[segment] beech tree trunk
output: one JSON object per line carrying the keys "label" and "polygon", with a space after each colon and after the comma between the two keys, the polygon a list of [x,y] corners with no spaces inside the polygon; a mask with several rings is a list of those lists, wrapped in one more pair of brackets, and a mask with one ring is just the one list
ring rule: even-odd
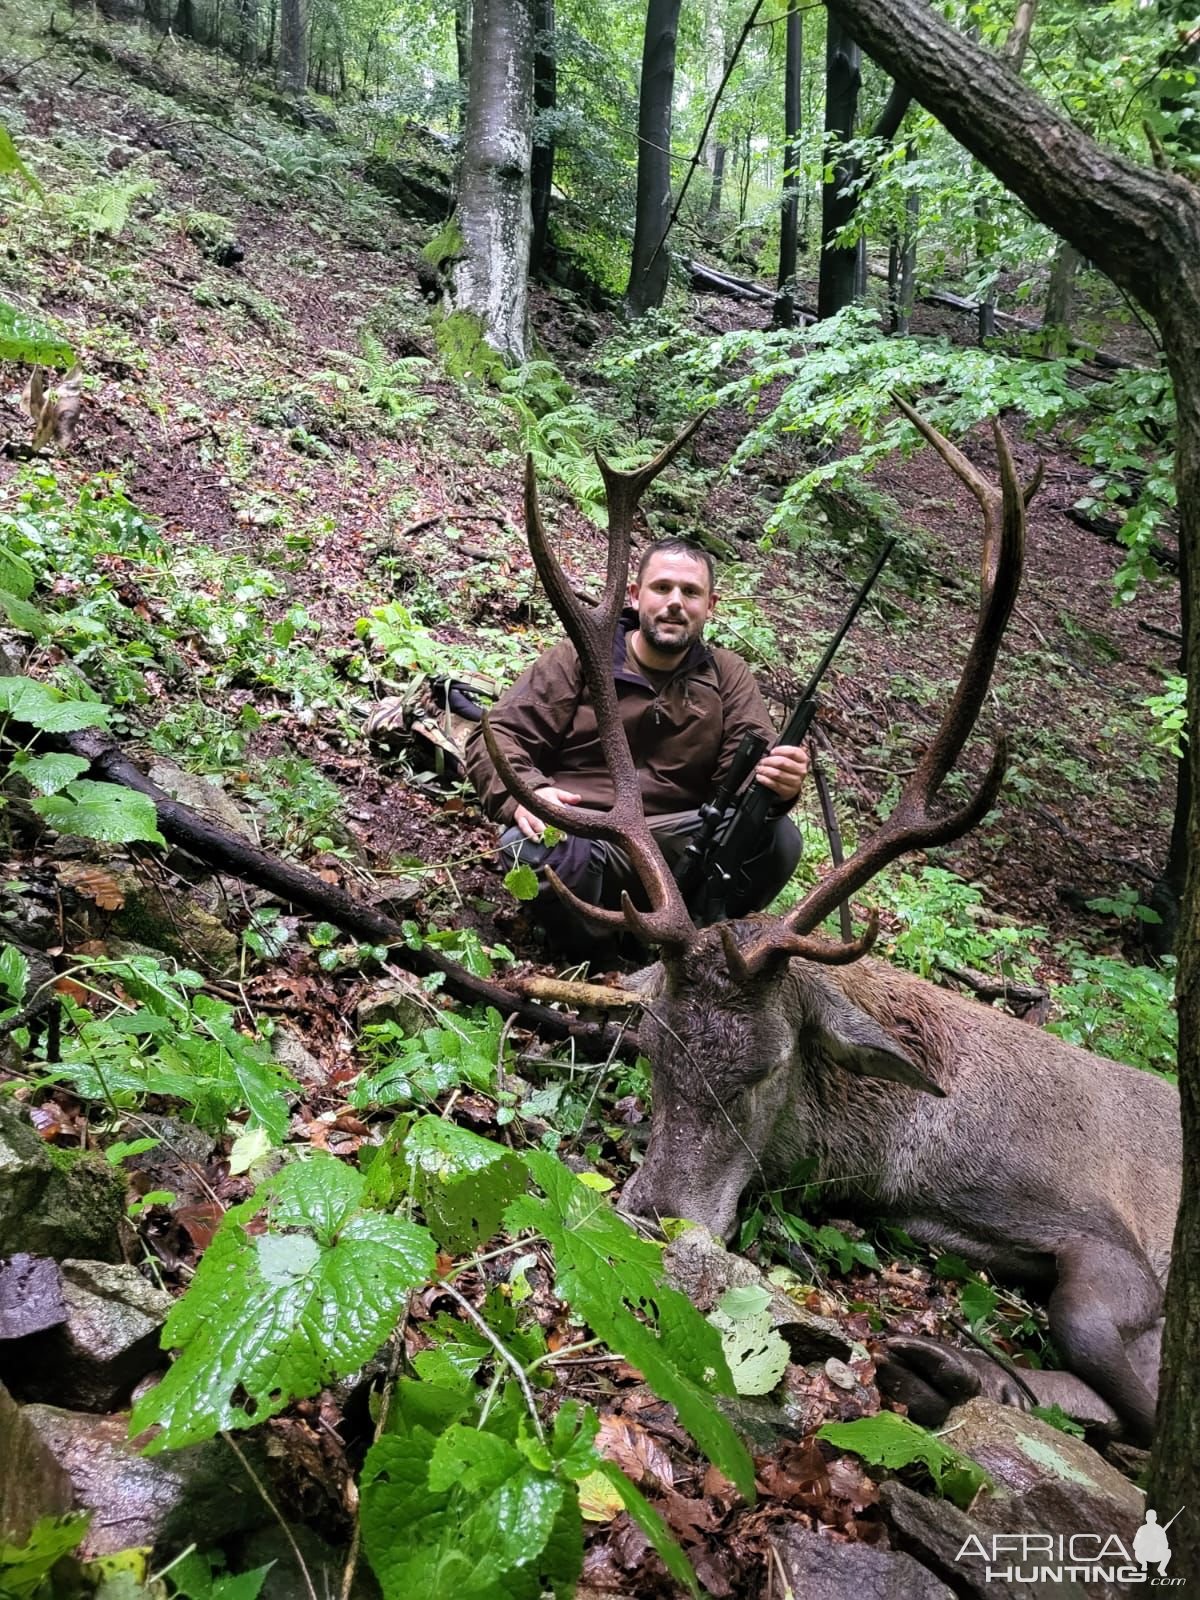
{"label": "beech tree trunk", "polygon": [[472,16],[471,0],[455,0],[455,39],[459,94],[458,126],[465,131],[467,109],[470,91]]}
{"label": "beech tree trunk", "polygon": [[727,150],[726,143],[714,143],[712,161],[712,182],[706,220],[712,224],[720,215]]}
{"label": "beech tree trunk", "polygon": [[280,36],[277,75],[278,88],[285,93],[304,95],[307,85],[307,23],[304,0],[280,0]]}
{"label": "beech tree trunk", "polygon": [[1042,325],[1046,330],[1061,330],[1064,335],[1069,334],[1076,276],[1082,260],[1081,254],[1067,240],[1059,240],[1050,273]]}
{"label": "beech tree trunk", "polygon": [[[531,173],[532,195],[531,203],[532,223],[530,270],[536,272],[541,268],[546,242],[552,190],[555,150],[554,134],[545,132],[533,147]],[[554,0],[535,0],[534,89],[535,113],[553,113],[557,106],[557,84]]]}
{"label": "beech tree trunk", "polygon": [[629,282],[624,301],[629,315],[635,318],[662,304],[669,275],[669,252],[658,248],[666,232],[671,210],[671,138],[677,31],[682,0],[648,0],[639,97],[637,186],[635,229]]}
{"label": "beech tree trunk", "polygon": [[[1003,60],[962,37],[927,0],[826,0],[830,10],[884,69],[908,84],[917,99],[1046,225],[1077,247],[1157,321],[1175,389],[1178,423],[1176,483],[1187,578],[1185,655],[1189,681],[1189,751],[1192,803],[1188,832],[1194,846],[1200,823],[1197,802],[1200,749],[1200,613],[1193,588],[1200,576],[1200,366],[1194,355],[1200,343],[1200,190],[1174,173],[1147,168],[1100,147],[1067,118],[1030,91]],[[1186,1507],[1171,1529],[1172,1577],[1200,1580],[1200,1366],[1194,1348],[1200,1325],[1200,850],[1189,850],[1178,950],[1179,1072],[1183,1135],[1183,1189],[1167,1297],[1164,1363],[1148,1500],[1165,1522]]]}
{"label": "beech tree trunk", "polygon": [[533,84],[533,0],[473,0],[470,89],[457,220],[462,237],[461,251],[454,265],[451,299],[454,312],[466,312],[477,318],[485,341],[507,361],[518,364],[525,361],[527,290],[532,224],[531,184]]}
{"label": "beech tree trunk", "polygon": [[789,0],[786,29],[785,88],[785,142],[778,281],[779,292],[774,311],[775,326],[790,327],[794,325],[795,280],[797,269],[799,225],[799,189],[797,173],[802,109],[803,23],[799,0]]}

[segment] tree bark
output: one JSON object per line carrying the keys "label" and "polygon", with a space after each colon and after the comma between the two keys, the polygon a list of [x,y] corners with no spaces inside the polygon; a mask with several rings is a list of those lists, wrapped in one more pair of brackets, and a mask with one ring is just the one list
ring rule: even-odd
{"label": "tree bark", "polygon": [[1067,240],[1059,240],[1053,260],[1042,322],[1043,329],[1060,330],[1064,334],[1069,334],[1076,276],[1083,257]]}
{"label": "tree bark", "polygon": [[304,0],[280,0],[280,39],[277,72],[278,87],[282,93],[304,95],[307,85],[307,23]]}
{"label": "tree bark", "polygon": [[461,254],[453,267],[452,307],[478,319],[484,340],[508,362],[525,361],[528,274],[532,225],[531,189],[533,74],[533,0],[473,0],[470,92],[457,220],[462,237]]}
{"label": "tree bark", "polygon": [[635,229],[629,282],[624,301],[629,315],[635,318],[662,304],[669,275],[669,252],[658,248],[667,228],[671,206],[671,141],[677,29],[682,0],[648,0],[639,97],[637,183]]}
{"label": "tree bark", "polygon": [[794,325],[795,278],[797,270],[799,223],[799,189],[797,175],[801,126],[803,47],[803,21],[799,0],[789,0],[786,29],[785,88],[785,142],[778,281],[779,292],[774,311],[775,326],[790,327]]}
{"label": "tree bark", "polygon": [[456,55],[459,91],[458,127],[465,132],[467,107],[469,102],[471,57],[472,15],[471,0],[455,0],[454,14]]}
{"label": "tree bark", "polygon": [[[855,245],[836,247],[831,243],[849,222],[855,209],[855,196],[847,190],[856,176],[856,163],[839,151],[834,159],[832,173],[822,187],[821,255],[819,272],[818,311],[822,320],[836,313],[853,302],[857,253]],[[861,77],[861,50],[849,31],[831,9],[828,17],[826,47],[826,101],[824,127],[826,143],[848,141],[854,134]]]}
{"label": "tree bark", "polygon": [[[823,249],[821,266],[821,285],[825,285],[828,266],[828,310],[821,309],[821,316],[831,315],[866,294],[866,238],[860,237],[854,244],[837,249]],[[823,240],[827,240],[852,222],[865,192],[860,183],[862,163],[854,160],[838,164],[832,187],[841,192],[834,195],[832,212],[826,210],[831,185],[823,188]],[[890,141],[898,132],[912,99],[909,88],[894,82],[883,109],[870,130],[869,138]],[[854,130],[852,119],[849,132],[841,137],[850,137]],[[831,219],[834,225],[831,233],[825,233]],[[819,292],[819,307],[823,304]]]}
{"label": "tree bark", "polygon": [[[532,196],[531,200],[532,228],[530,255],[530,271],[537,272],[542,266],[547,236],[555,156],[554,134],[545,131],[533,147],[531,173]],[[554,0],[535,0],[534,91],[535,113],[553,113],[557,106],[557,80]]]}
{"label": "tree bark", "polygon": [[[1200,738],[1200,634],[1194,585],[1200,573],[1200,367],[1194,357],[1200,338],[1200,191],[1174,173],[1146,168],[1099,146],[1061,113],[1033,94],[1001,59],[961,36],[926,0],[826,0],[830,10],[884,69],[908,84],[918,100],[1046,225],[1070,241],[1157,320],[1175,389],[1178,423],[1176,485],[1189,582],[1185,650],[1189,681],[1189,751],[1193,799],[1188,831],[1193,846],[1200,823],[1196,804]],[[1163,1376],[1150,1474],[1150,1499],[1164,1522],[1183,1506],[1188,1508],[1172,1529],[1172,1576],[1200,1580],[1200,1364],[1195,1357],[1195,1329],[1200,1326],[1200,850],[1190,849],[1178,952],[1179,1074],[1184,1153],[1183,1188],[1167,1297]]]}
{"label": "tree bark", "polygon": [[712,182],[706,219],[708,223],[715,223],[720,214],[725,167],[727,155],[727,145],[717,141],[713,146],[712,167]]}

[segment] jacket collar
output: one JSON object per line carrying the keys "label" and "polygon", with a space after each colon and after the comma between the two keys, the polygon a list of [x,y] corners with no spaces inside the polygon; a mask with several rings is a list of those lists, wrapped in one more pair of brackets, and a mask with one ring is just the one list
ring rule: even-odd
{"label": "jacket collar", "polygon": [[[640,672],[628,665],[627,635],[638,627],[638,615],[635,608],[627,607],[621,612],[614,636],[612,656],[614,675],[618,680],[642,684],[646,682]],[[714,658],[710,649],[701,639],[692,643],[686,656],[674,670],[669,681],[681,676],[697,676],[705,669],[714,665]]]}

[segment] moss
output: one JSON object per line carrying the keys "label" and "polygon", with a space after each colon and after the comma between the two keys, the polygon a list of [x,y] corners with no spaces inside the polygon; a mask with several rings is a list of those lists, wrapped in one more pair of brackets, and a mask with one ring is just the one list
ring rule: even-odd
{"label": "moss", "polygon": [[443,227],[425,246],[420,253],[421,259],[436,269],[440,271],[447,262],[462,255],[464,248],[464,238],[456,220],[451,219]]}
{"label": "moss", "polygon": [[485,340],[479,319],[471,313],[459,311],[442,316],[435,321],[435,338],[447,375],[456,379],[477,378],[489,383],[496,383],[509,371],[503,359]]}

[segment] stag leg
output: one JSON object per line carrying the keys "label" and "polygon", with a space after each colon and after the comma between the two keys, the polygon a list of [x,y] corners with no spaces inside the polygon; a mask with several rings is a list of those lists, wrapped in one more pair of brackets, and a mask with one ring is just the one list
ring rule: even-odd
{"label": "stag leg", "polygon": [[1161,1312],[1162,1290],[1147,1262],[1131,1249],[1121,1249],[1089,1239],[1067,1243],[1057,1251],[1058,1282],[1047,1307],[1050,1329],[1069,1369],[1090,1384],[1114,1408],[1126,1424],[1133,1442],[1149,1445],[1153,1432],[1157,1398],[1136,1369],[1129,1355],[1155,1326]]}

